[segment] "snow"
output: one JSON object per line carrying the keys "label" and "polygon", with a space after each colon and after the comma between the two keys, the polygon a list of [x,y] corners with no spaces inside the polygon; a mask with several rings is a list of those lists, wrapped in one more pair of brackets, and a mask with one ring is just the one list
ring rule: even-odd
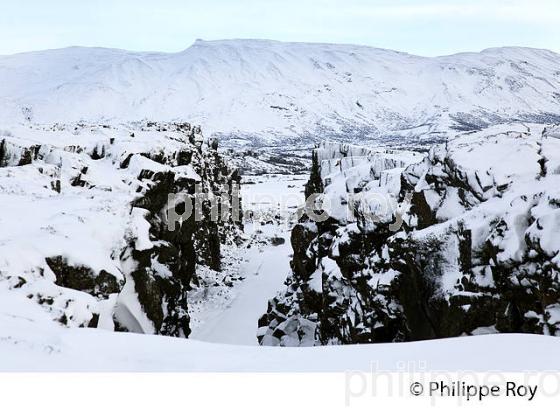
{"label": "snow", "polygon": [[226,344],[243,345],[258,345],[257,338],[258,319],[267,309],[268,300],[275,296],[276,292],[281,289],[289,271],[289,258],[291,251],[289,240],[289,234],[280,230],[277,226],[273,226],[268,235],[284,237],[285,243],[275,247],[271,245],[262,248],[256,247],[249,249],[244,256],[244,260],[239,267],[239,273],[245,278],[240,285],[236,285],[235,296],[230,305],[220,312],[214,312],[214,316],[207,319],[205,323],[193,329],[189,339]]}
{"label": "snow", "polygon": [[[123,258],[123,253],[132,243],[136,250],[146,250],[154,246],[150,238],[150,225],[146,219],[147,211],[130,205],[150,184],[149,180],[142,181],[139,177],[142,170],[157,171],[173,171],[177,176],[200,182],[200,177],[190,165],[172,167],[174,157],[178,151],[193,149],[185,133],[169,124],[164,132],[157,123],[151,126],[144,123],[134,124],[128,123],[112,127],[95,124],[11,125],[4,130],[2,139],[5,153],[0,170],[0,283],[9,287],[0,291],[1,299],[7,291],[23,299],[31,298],[51,314],[51,320],[59,320],[69,326],[87,326],[96,314],[101,327],[113,330],[112,311],[131,331],[153,333],[153,325],[144,312],[138,300],[130,274],[135,268],[132,258]],[[127,281],[120,295],[93,295],[61,286],[46,258],[60,257],[70,266],[86,267],[94,277],[104,271],[114,277],[119,284]],[[27,149],[34,157],[29,164],[17,166]],[[154,265],[159,275],[164,276],[171,273],[155,260]],[[162,157],[159,163],[146,156]],[[129,160],[128,166],[123,166],[124,160]],[[94,157],[96,151],[101,158]]]}
{"label": "snow", "polygon": [[[394,369],[397,363],[422,359],[430,369],[475,370],[542,370],[559,368],[560,359],[555,359],[560,339],[534,335],[498,335],[492,327],[475,329],[473,337],[409,343],[297,348],[257,347],[257,320],[266,310],[267,301],[282,287],[288,273],[290,254],[288,213],[280,213],[277,223],[261,225],[259,221],[247,227],[248,243],[254,244],[242,253],[228,256],[231,266],[222,274],[223,281],[237,274],[245,278],[229,287],[218,286],[214,294],[201,286],[191,292],[193,329],[190,340],[112,332],[112,312],[133,332],[152,333],[152,323],[143,315],[130,279],[119,294],[100,301],[88,295],[68,290],[52,309],[63,307],[77,324],[88,322],[90,311],[99,312],[99,329],[64,328],[54,322],[50,312],[15,289],[15,276],[0,282],[0,370],[37,371],[56,370],[107,371],[319,371],[370,370],[373,362],[386,369]],[[52,285],[52,272],[45,268],[45,278],[40,278],[34,268],[43,264],[44,255],[66,248],[76,229],[91,248],[100,244],[110,248],[97,251],[101,255],[109,254],[126,227],[120,219],[125,217],[138,250],[152,247],[142,210],[129,213],[130,190],[120,177],[109,174],[110,159],[91,162],[87,177],[89,182],[103,181],[96,190],[96,207],[82,195],[67,196],[63,207],[48,184],[54,175],[46,162],[41,173],[35,164],[1,169],[4,215],[25,214],[25,219],[7,218],[1,220],[13,229],[2,231],[2,271],[28,271],[29,291],[50,295],[61,291]],[[514,167],[523,158],[537,160],[539,151],[555,163],[558,144],[536,139],[537,131],[527,134],[500,134],[495,128],[486,138],[523,142],[509,145],[509,151],[499,153],[513,159],[509,166],[494,163],[477,145],[481,136],[471,138],[468,145],[455,148],[465,175],[480,172],[491,175],[484,187],[507,182],[510,190],[497,200],[489,200],[470,212],[472,217],[514,206],[522,214],[530,209],[535,219],[541,221],[546,230],[520,225],[512,247],[515,252],[521,242],[523,230],[538,235],[542,249],[553,253],[557,248],[557,211],[547,199],[533,207],[512,202],[521,191],[539,193],[546,186],[552,199],[558,176],[552,173],[547,179],[536,180],[541,170],[525,164]],[[326,165],[342,159],[325,178],[332,178],[329,187],[334,192],[359,186],[365,174],[372,180],[363,189],[367,191],[395,194],[400,189],[399,176],[404,166],[420,159],[413,153],[367,152],[355,147],[363,154],[355,159],[339,158],[329,149]],[[248,178],[242,189],[243,205],[263,216],[278,215],[279,204],[290,203],[291,211],[301,204],[304,176],[263,175]],[[78,250],[69,254],[74,263],[83,263],[121,275],[127,268],[112,269],[111,260],[95,258]],[[62,160],[62,173],[77,170],[83,165],[65,151],[54,148],[47,160],[57,163]],[[450,205],[458,198],[452,194],[441,204],[440,218],[458,218],[459,210]],[[107,227],[86,222],[89,211],[107,213]],[[322,261],[324,271],[330,275],[341,275],[336,263],[326,256]],[[373,275],[371,279],[379,284],[389,284],[398,274],[392,270],[382,275]],[[458,278],[455,265],[450,274],[443,278],[442,289],[449,291]],[[66,145],[72,136],[55,131],[48,143]],[[26,135],[17,141],[40,141],[33,131],[15,129],[15,135]],[[560,316],[558,304],[546,306],[550,322],[555,324]],[[134,157],[129,167],[133,176],[145,166],[135,162],[149,159]],[[351,224],[341,233],[340,243],[357,224]],[[286,242],[274,247],[269,240],[280,236]],[[111,154],[118,159],[121,146],[117,141]],[[160,275],[169,274],[156,263],[155,267]],[[449,252],[449,261],[456,260],[456,253]],[[37,212],[37,204],[49,203]],[[197,178],[188,168],[184,174]],[[109,219],[116,212],[117,224]],[[137,140],[142,145],[143,137],[136,135]],[[155,134],[146,134],[144,138],[154,138]],[[23,191],[21,181],[29,183]],[[320,289],[319,276],[314,286]],[[47,238],[36,244],[35,238]],[[205,275],[219,274],[208,270]],[[166,166],[151,164],[159,169]],[[93,136],[100,138],[99,130]]]}
{"label": "snow", "polygon": [[[287,324],[303,317],[315,323],[314,342],[322,344],[337,344],[404,340],[416,340],[428,337],[421,333],[414,335],[414,327],[429,321],[438,337],[488,333],[488,329],[476,329],[482,325],[501,332],[524,332],[559,336],[557,317],[559,257],[560,174],[556,173],[560,144],[553,127],[540,124],[500,124],[479,132],[465,132],[433,147],[425,157],[388,149],[358,147],[344,143],[321,143],[313,155],[313,183],[320,188],[320,176],[332,219],[316,224],[321,235],[306,245],[306,258],[301,258],[302,269],[295,262],[287,290],[271,301],[262,333],[262,345],[280,344],[280,338],[301,339],[296,329]],[[422,281],[428,302],[427,315],[419,319],[413,293],[405,292],[407,280]],[[520,325],[500,319],[512,307],[523,306],[521,314],[532,312]],[[387,326],[387,318],[398,318],[406,325],[396,331]],[[390,171],[393,177],[382,181],[381,175]],[[320,302],[312,301],[313,292],[319,293]],[[455,328],[446,328],[448,321],[459,325]],[[374,331],[380,328],[388,331],[388,335]]]}
{"label": "snow", "polygon": [[309,178],[307,174],[286,175],[276,174],[265,174],[257,176],[244,176],[241,188],[241,194],[244,208],[258,213],[275,212],[281,211],[285,218],[304,202],[304,185]]}
{"label": "snow", "polygon": [[426,366],[425,370],[518,371],[557,370],[560,366],[560,359],[556,353],[560,347],[560,339],[546,336],[530,335],[499,334],[420,342],[364,345],[290,348],[240,346],[202,342],[168,337],[111,332],[95,329],[63,329],[48,321],[44,321],[40,308],[31,309],[32,305],[19,306],[17,316],[12,313],[17,301],[3,298],[0,302],[0,371],[135,371],[292,372],[338,372],[356,370],[370,372],[373,364],[386,371],[398,371],[400,363],[417,363],[420,359]]}
{"label": "snow", "polygon": [[301,372],[361,370],[370,371],[373,362],[381,369],[398,371],[398,363],[422,361],[426,363],[426,370],[495,370],[512,371],[535,370],[553,370],[560,368],[560,359],[556,353],[560,345],[560,338],[534,335],[493,335],[409,343],[293,348],[270,348],[211,343],[166,337],[114,332],[97,329],[67,329],[56,325],[38,305],[7,291],[0,299],[0,371],[234,371]]}
{"label": "snow", "polygon": [[[539,255],[533,250],[527,254],[528,242],[560,266],[560,210],[558,206],[560,179],[560,134],[559,127],[506,122],[513,118],[557,120],[560,55],[544,50],[505,48],[433,58],[426,58],[360,46],[246,41],[199,42],[177,54],[127,52],[122,50],[74,48],[0,57],[0,139],[8,143],[7,166],[0,171],[0,370],[316,371],[369,370],[373,360],[389,368],[399,362],[423,359],[431,369],[506,370],[559,369],[558,338],[532,335],[497,335],[494,326],[476,328],[473,337],[402,344],[279,349],[257,346],[258,319],[267,309],[267,302],[282,290],[290,268],[291,246],[288,239],[292,213],[301,205],[306,175],[269,175],[247,176],[242,191],[244,209],[253,212],[257,220],[246,224],[245,249],[224,246],[226,267],[221,273],[201,266],[196,272],[200,282],[189,292],[190,340],[113,332],[113,315],[131,332],[154,333],[155,328],[142,309],[129,273],[133,270],[120,255],[130,239],[137,251],[153,248],[145,211],[129,206],[146,183],[138,180],[140,170],[169,171],[194,182],[202,179],[191,165],[171,166],[134,153],[167,155],[185,145],[180,133],[150,130],[128,121],[180,119],[203,123],[213,134],[235,145],[275,144],[296,152],[298,143],[306,146],[321,136],[345,140],[380,140],[368,147],[324,141],[316,152],[330,214],[347,228],[338,232],[330,257],[340,257],[340,247],[359,226],[348,206],[357,203],[357,211],[390,220],[397,207],[403,169],[407,168],[439,222],[431,228],[409,233],[414,240],[443,234],[460,220],[472,231],[473,248],[486,241],[499,243],[498,262],[514,262]],[[96,274],[104,270],[125,284],[121,292],[103,298],[60,287],[45,258],[60,254],[71,265],[89,267]],[[424,136],[427,142],[455,135],[454,128],[477,129],[496,123],[501,124],[462,136],[432,150],[418,169],[428,166],[420,175],[411,174],[422,155],[378,146],[386,141],[401,143]],[[462,274],[458,265],[458,239],[445,242],[445,274],[439,280],[439,289],[447,295],[460,295],[455,287]],[[303,153],[297,164],[269,163],[257,155],[237,160],[261,173],[296,168],[309,162]],[[323,274],[333,278],[343,276],[334,259],[324,256],[309,282],[310,288],[322,292]],[[465,200],[456,186],[437,190],[427,178],[444,177],[449,167],[470,190]],[[553,325],[560,323],[559,303],[549,303],[541,314],[530,310],[525,315]],[[400,273],[392,269],[371,273],[371,286],[390,285]],[[15,167],[23,151],[40,145],[40,161]],[[501,238],[493,237],[488,229],[498,216],[509,226]],[[495,286],[489,272],[473,268],[478,285]],[[156,275],[167,278],[172,272],[156,260],[151,261]],[[77,329],[89,323],[98,314],[98,329]],[[79,175],[89,189],[81,189],[70,182]],[[300,344],[288,335],[281,340],[286,347]],[[103,158],[94,160],[83,153],[104,152]],[[68,329],[56,323],[64,316]],[[129,158],[126,170],[118,165]],[[99,125],[81,125],[85,119]],[[288,319],[279,326],[294,326]]]}
{"label": "snow", "polygon": [[406,166],[421,161],[423,155],[411,151],[359,146],[350,144],[324,141],[315,150],[321,178],[324,188],[320,198],[323,204],[323,208],[329,216],[343,223],[352,223],[355,219],[353,205],[357,204],[364,215],[376,215],[381,218],[391,215],[397,204],[396,196],[400,189],[400,175]]}
{"label": "snow", "polygon": [[344,139],[377,139],[401,142],[418,137],[443,140],[456,127],[474,129],[499,122],[525,117],[558,119],[560,101],[554,96],[560,86],[560,78],[557,74],[560,56],[550,51],[525,48],[500,48],[441,57],[428,58],[362,46],[325,44],[287,43],[258,40],[225,40],[221,41],[198,41],[184,51],[172,54],[132,52],[123,50],[77,47],[12,55],[0,57],[0,117],[1,121],[64,122],[84,120],[115,122],[148,118],[161,120],[180,119],[203,125],[208,135],[213,134],[241,147],[255,143],[284,145],[287,138],[299,142],[318,136],[334,136]]}
{"label": "snow", "polygon": [[127,275],[125,285],[117,297],[117,300],[114,309],[114,314],[116,319],[132,332],[136,333],[153,334],[155,330],[153,323],[149,320],[140,303],[134,287],[134,282],[131,276]]}

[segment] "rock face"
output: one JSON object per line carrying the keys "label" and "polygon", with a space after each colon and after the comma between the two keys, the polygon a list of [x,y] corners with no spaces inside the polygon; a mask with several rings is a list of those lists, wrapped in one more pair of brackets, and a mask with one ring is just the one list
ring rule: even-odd
{"label": "rock face", "polygon": [[[315,223],[303,217],[292,233],[294,255],[287,289],[269,302],[268,312],[260,319],[259,340],[263,345],[310,345],[408,341],[497,332],[519,332],[560,335],[560,141],[557,127],[512,124],[461,135],[431,150],[422,161],[412,161],[412,154],[401,155],[402,161],[411,165],[388,161],[387,153],[367,154],[341,145],[339,150],[321,146],[314,155],[314,167],[308,189],[309,193],[322,189],[324,198],[346,199],[346,213],[335,201],[330,219]],[[338,157],[335,161],[324,156]]]}
{"label": "rock face", "polygon": [[[228,166],[218,153],[216,142],[205,143],[199,128],[186,123],[148,123],[126,124],[120,127],[81,124],[25,127],[15,127],[0,134],[0,206],[3,229],[0,239],[0,284],[42,305],[53,318],[68,326],[84,326],[186,337],[190,334],[187,293],[196,282],[198,266],[219,271],[222,264],[222,246],[233,246],[241,230],[241,222],[232,213],[232,197],[223,194],[232,194],[240,179],[238,172]],[[199,217],[180,218],[170,230],[169,195],[176,195],[181,200],[172,202],[177,216],[186,210],[185,202],[198,203]]]}

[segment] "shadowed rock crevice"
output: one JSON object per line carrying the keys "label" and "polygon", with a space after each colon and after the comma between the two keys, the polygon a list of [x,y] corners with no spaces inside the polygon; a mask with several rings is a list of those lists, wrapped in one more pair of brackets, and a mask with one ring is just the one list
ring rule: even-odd
{"label": "shadowed rock crevice", "polygon": [[46,263],[56,276],[56,284],[60,286],[80,291],[83,291],[95,296],[105,297],[111,294],[117,293],[122,289],[123,283],[113,275],[104,270],[95,273],[91,268],[81,265],[74,265],[68,262],[68,260],[62,256],[46,257]]}

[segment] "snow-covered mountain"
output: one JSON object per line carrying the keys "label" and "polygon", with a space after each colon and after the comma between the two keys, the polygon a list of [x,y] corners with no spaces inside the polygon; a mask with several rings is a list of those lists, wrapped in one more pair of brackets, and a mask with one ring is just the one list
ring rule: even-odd
{"label": "snow-covered mountain", "polygon": [[231,142],[277,144],[304,139],[308,141],[326,137],[349,140],[371,138],[385,140],[397,137],[417,139],[420,135],[426,143],[443,138],[450,129],[476,129],[487,125],[513,120],[531,120],[535,122],[553,122],[560,119],[560,55],[550,51],[525,48],[500,48],[433,58],[426,58],[393,51],[353,45],[287,43],[259,40],[229,40],[225,41],[198,41],[180,53],[136,52],[98,48],[71,48],[28,53],[0,57],[0,122],[26,121],[44,123],[77,121],[81,120],[113,122],[148,118],[152,120],[183,120],[202,124],[208,134],[214,133]]}

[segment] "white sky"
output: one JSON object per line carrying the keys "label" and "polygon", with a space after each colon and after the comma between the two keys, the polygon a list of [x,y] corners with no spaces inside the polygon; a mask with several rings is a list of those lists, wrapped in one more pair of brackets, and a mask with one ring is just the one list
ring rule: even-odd
{"label": "white sky", "polygon": [[280,40],[363,44],[430,56],[448,54],[463,51],[478,51],[488,47],[515,45],[545,48],[560,52],[560,0],[328,0],[151,0],[0,0],[0,55],[25,51],[64,47],[74,45],[111,47],[135,50],[180,51],[190,46],[197,37],[207,40],[238,38],[259,38]]}

